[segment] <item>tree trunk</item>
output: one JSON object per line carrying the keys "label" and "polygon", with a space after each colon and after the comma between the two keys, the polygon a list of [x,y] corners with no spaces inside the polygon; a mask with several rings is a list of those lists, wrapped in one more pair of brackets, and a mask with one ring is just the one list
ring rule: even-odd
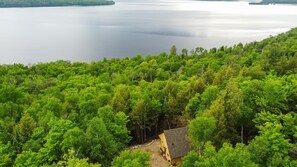
{"label": "tree trunk", "polygon": [[199,154],[201,157],[203,149],[204,145],[204,142],[200,142],[199,148],[198,152],[199,150]]}
{"label": "tree trunk", "polygon": [[158,135],[158,122],[159,124],[158,118],[155,125],[155,137],[159,136]]}
{"label": "tree trunk", "polygon": [[145,142],[147,137],[146,136],[146,129],[144,129],[144,142]]}
{"label": "tree trunk", "polygon": [[143,129],[144,128],[140,127],[140,142],[142,145],[143,141]]}
{"label": "tree trunk", "polygon": [[136,133],[136,137],[137,143],[141,143],[141,137],[140,126],[138,126],[135,131]]}
{"label": "tree trunk", "polygon": [[243,135],[244,131],[243,127],[243,123],[241,123],[241,143],[243,143]]}
{"label": "tree trunk", "polygon": [[166,121],[167,119],[168,129],[171,129],[170,124],[167,116]]}

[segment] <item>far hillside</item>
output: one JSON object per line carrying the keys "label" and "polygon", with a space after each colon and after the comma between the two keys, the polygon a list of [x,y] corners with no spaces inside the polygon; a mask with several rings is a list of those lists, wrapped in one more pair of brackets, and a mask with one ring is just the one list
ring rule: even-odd
{"label": "far hillside", "polygon": [[261,3],[264,4],[297,4],[297,0],[262,0]]}
{"label": "far hillside", "polygon": [[109,0],[0,0],[0,7],[41,7],[60,6],[87,6],[106,5],[110,5],[114,4],[114,2]]}

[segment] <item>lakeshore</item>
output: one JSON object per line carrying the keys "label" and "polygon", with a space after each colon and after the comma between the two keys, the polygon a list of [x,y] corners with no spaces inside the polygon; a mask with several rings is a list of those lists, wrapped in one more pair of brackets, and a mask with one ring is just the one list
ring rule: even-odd
{"label": "lakeshore", "polygon": [[80,0],[76,1],[70,0],[50,0],[46,1],[40,0],[31,0],[33,1],[25,0],[22,1],[18,0],[13,1],[9,0],[0,0],[0,8],[16,8],[35,7],[58,7],[77,6],[94,6],[111,5],[115,4],[115,2],[111,0]]}

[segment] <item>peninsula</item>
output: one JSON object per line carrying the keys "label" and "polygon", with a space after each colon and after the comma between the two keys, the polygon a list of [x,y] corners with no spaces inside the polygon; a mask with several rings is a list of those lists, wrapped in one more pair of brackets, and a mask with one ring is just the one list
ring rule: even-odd
{"label": "peninsula", "polygon": [[263,0],[259,2],[251,2],[248,4],[253,5],[261,5],[276,4],[297,4],[297,0]]}
{"label": "peninsula", "polygon": [[114,3],[114,1],[110,0],[0,0],[0,7],[4,8],[13,7],[47,7],[66,6],[88,6],[107,5],[113,5]]}

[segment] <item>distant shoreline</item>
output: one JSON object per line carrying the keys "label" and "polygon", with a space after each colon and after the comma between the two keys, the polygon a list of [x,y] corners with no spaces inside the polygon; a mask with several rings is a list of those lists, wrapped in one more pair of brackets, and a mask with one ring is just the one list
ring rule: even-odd
{"label": "distant shoreline", "polygon": [[295,2],[283,2],[279,1],[281,2],[273,1],[263,1],[259,2],[249,2],[249,5],[273,5],[280,4],[297,5],[297,1]]}
{"label": "distant shoreline", "polygon": [[104,1],[98,2],[80,3],[57,3],[39,4],[9,4],[1,3],[1,0],[0,1],[0,8],[24,8],[41,7],[64,7],[79,6],[83,7],[94,6],[100,6],[113,5],[116,3],[113,1]]}
{"label": "distant shoreline", "polygon": [[249,5],[267,5],[269,4],[265,4],[260,2],[249,2]]}
{"label": "distant shoreline", "polygon": [[249,5],[297,5],[297,3],[256,3],[250,2]]}

